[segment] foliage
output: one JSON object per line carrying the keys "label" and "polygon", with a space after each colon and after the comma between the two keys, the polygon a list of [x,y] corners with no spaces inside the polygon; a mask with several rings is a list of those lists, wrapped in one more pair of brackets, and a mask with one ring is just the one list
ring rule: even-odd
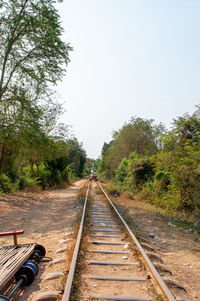
{"label": "foliage", "polygon": [[17,180],[19,190],[22,190],[26,188],[30,188],[28,189],[36,187],[37,183],[36,179],[32,178],[32,177],[30,174],[29,176],[25,174],[23,175],[19,175],[18,179]]}
{"label": "foliage", "polygon": [[81,143],[80,144],[76,138],[73,139],[69,139],[68,141],[67,154],[68,154],[69,160],[72,164],[73,168],[72,167],[74,174],[75,174],[79,177],[81,177],[83,173],[84,167],[86,160],[86,153]]}
{"label": "foliage", "polygon": [[71,49],[70,45],[64,43],[61,39],[62,30],[57,12],[53,5],[54,1],[50,0],[12,0],[10,1],[1,1],[0,24],[0,55],[2,59],[0,61],[0,68],[1,72],[0,77],[0,175],[2,170],[7,165],[6,158],[12,154],[20,153],[22,149],[29,162],[33,173],[33,166],[43,159],[44,155],[49,153],[46,146],[49,146],[47,135],[55,125],[57,117],[61,112],[61,106],[58,105],[54,94],[49,88],[48,83],[55,84],[64,74],[65,70],[64,66],[69,62],[69,52]]}
{"label": "foliage", "polygon": [[96,170],[97,166],[96,164],[96,160],[95,159],[87,158],[86,157],[86,161],[84,167],[84,174],[86,175],[90,175],[92,170]]}
{"label": "foliage", "polygon": [[84,150],[76,138],[68,138],[69,127],[63,124],[58,124],[58,119],[63,110],[56,98],[53,88],[65,73],[65,68],[69,61],[69,53],[72,49],[69,44],[64,43],[61,38],[63,30],[60,24],[60,18],[54,6],[55,0],[2,0],[0,8],[0,73],[0,175],[1,179],[0,186],[1,191],[8,192],[18,188],[23,189],[28,186],[30,187],[38,184],[46,188],[64,181],[70,182],[71,177],[78,177],[82,176],[86,155]]}
{"label": "foliage", "polygon": [[125,158],[123,159],[122,160],[118,168],[115,173],[115,178],[117,182],[124,182],[128,174],[127,169],[127,168],[129,161]]}
{"label": "foliage", "polygon": [[115,172],[115,182],[121,185],[122,190],[127,190],[135,192],[146,182],[153,178],[154,174],[154,165],[153,163],[148,157],[139,155],[135,153],[131,153],[129,157],[129,159],[124,158],[119,166],[119,167]]}
{"label": "foliage", "polygon": [[14,186],[10,178],[5,174],[1,174],[0,177],[0,192],[4,192],[4,193],[13,191],[15,187]]}
{"label": "foliage", "polygon": [[[159,141],[159,148],[154,140],[150,139],[139,143],[139,146],[143,149],[133,152],[129,152],[125,158],[121,158],[117,168],[115,169],[114,174],[107,171],[108,168],[113,169],[113,159],[115,164],[119,161],[114,159],[116,159],[116,150],[118,150],[118,159],[120,158],[120,148],[116,148],[119,137],[122,144],[120,147],[127,151],[136,146],[132,140],[132,146],[128,145],[130,141],[127,135],[127,125],[124,127],[114,134],[114,138],[103,153],[102,159],[99,165],[99,171],[106,176],[112,177],[114,184],[122,190],[130,191],[139,194],[141,198],[148,200],[156,205],[161,207],[168,211],[179,210],[193,212],[195,211],[200,218],[200,109],[198,106],[196,110],[192,115],[187,114],[174,120],[173,124],[173,128],[160,136]],[[138,127],[139,134],[134,133],[135,137],[146,137],[144,127]],[[132,127],[129,124],[128,128]],[[141,133],[144,129],[144,134]],[[135,129],[135,122],[133,124]]]}
{"label": "foliage", "polygon": [[[56,83],[62,76],[64,72],[63,65],[69,62],[68,53],[71,47],[63,42],[60,37],[63,31],[60,25],[59,16],[53,5],[55,1],[49,0],[2,0],[1,4],[0,43],[0,55],[2,59],[0,62],[1,75],[0,82],[0,102],[4,101],[8,101],[13,98],[13,95],[16,88],[22,87],[24,92],[31,90],[33,95],[36,96],[39,89],[45,90],[47,86],[47,82]],[[17,85],[20,81],[20,86]]]}
{"label": "foliage", "polygon": [[162,124],[156,125],[153,124],[153,120],[149,120],[145,119],[132,117],[128,123],[125,123],[123,127],[117,131],[113,133],[113,140],[109,143],[104,143],[102,151],[102,159],[101,168],[104,172],[106,177],[110,178],[114,176],[115,170],[119,165],[123,158],[128,158],[131,152],[135,152],[137,154],[145,156],[154,154],[158,151],[161,146],[160,139],[161,134],[164,132],[164,128]]}

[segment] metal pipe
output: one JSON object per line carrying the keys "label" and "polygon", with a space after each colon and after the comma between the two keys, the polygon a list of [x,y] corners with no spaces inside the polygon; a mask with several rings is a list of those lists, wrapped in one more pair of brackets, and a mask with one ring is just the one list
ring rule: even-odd
{"label": "metal pipe", "polygon": [[13,289],[12,288],[11,292],[6,296],[9,300],[11,297],[18,288],[22,285],[26,278],[25,277],[27,276],[22,276],[22,277],[17,283]]}

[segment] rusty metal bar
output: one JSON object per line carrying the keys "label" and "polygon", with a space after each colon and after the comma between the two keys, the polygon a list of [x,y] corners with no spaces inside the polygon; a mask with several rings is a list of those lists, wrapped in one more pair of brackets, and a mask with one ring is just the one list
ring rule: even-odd
{"label": "rusty metal bar", "polygon": [[13,238],[14,240],[14,244],[17,245],[17,234],[14,234]]}
{"label": "rusty metal bar", "polygon": [[67,280],[63,297],[62,296],[62,301],[68,301],[70,297],[71,289],[74,275],[76,264],[81,239],[83,227],[85,215],[86,208],[89,191],[90,186],[90,182],[89,181],[87,191],[84,204],[81,221],[80,223],[79,230],[77,238],[76,243],[74,250],[71,264],[70,269]]}
{"label": "rusty metal bar", "polygon": [[166,300],[171,301],[176,301],[174,297],[161,277],[157,271],[147,255],[137,239],[125,221],[118,211],[114,205],[111,200],[106,193],[99,182],[98,183],[98,184],[100,188],[103,192],[108,200],[110,204],[118,216],[129,233],[129,234],[133,240],[141,254],[153,277],[156,282],[160,288],[166,299]]}

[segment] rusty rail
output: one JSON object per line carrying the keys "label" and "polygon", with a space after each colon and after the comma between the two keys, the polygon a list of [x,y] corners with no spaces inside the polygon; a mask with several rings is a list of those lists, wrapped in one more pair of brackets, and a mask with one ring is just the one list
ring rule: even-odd
{"label": "rusty rail", "polygon": [[98,183],[98,184],[103,193],[104,193],[110,204],[121,221],[129,233],[130,236],[133,240],[142,256],[144,260],[154,279],[160,288],[167,301],[176,301],[174,297],[161,277],[157,271],[149,258],[142,247],[137,239],[127,224],[114,205],[109,197],[104,190],[99,182]]}
{"label": "rusty rail", "polygon": [[88,195],[89,193],[90,183],[89,181],[86,195],[83,209],[82,216],[77,237],[76,243],[73,254],[72,261],[70,267],[70,269],[67,280],[63,297],[62,296],[62,301],[67,301],[70,299],[70,295],[72,286],[73,279],[76,265],[77,258],[79,250],[82,233],[85,216],[85,214],[87,203]]}

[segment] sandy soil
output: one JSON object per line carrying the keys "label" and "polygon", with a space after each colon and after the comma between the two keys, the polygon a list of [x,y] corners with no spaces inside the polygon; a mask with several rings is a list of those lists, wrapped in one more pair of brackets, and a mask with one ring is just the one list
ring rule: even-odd
{"label": "sandy soil", "polygon": [[[138,231],[147,241],[150,244],[156,249],[156,253],[160,255],[163,260],[165,265],[172,271],[173,275],[169,277],[179,282],[186,290],[186,292],[176,288],[171,288],[175,296],[183,296],[191,299],[192,300],[200,300],[200,242],[195,240],[194,236],[186,231],[168,222],[166,218],[160,214],[158,210],[154,206],[142,201],[126,199],[123,195],[119,197],[110,196],[112,200],[123,208],[127,208],[126,213],[131,219],[133,223],[132,227],[136,226]],[[156,238],[150,238],[148,234],[154,233]]]}
{"label": "sandy soil", "polygon": [[[65,261],[53,265],[49,262],[43,263],[40,264],[40,272],[36,279],[31,286],[25,287],[23,291],[19,292],[20,297],[15,296],[14,300],[26,301],[25,300],[31,301],[34,296],[39,292],[43,291],[54,290],[59,291],[61,294],[64,287],[66,272],[67,251],[59,253],[55,253],[58,249],[66,247],[70,250],[70,245],[74,239],[73,234],[69,234],[69,232],[73,232],[73,227],[82,206],[76,197],[79,190],[84,184],[86,180],[80,180],[65,189],[57,189],[46,192],[36,193],[20,193],[4,196],[0,196],[0,210],[1,214],[0,225],[0,232],[13,231],[23,229],[25,233],[22,235],[18,236],[18,243],[31,243],[36,242],[44,246],[46,250],[46,255],[54,259],[58,258],[65,257]],[[48,274],[53,272],[62,272],[64,275],[57,280],[47,280],[42,282],[42,279]],[[6,245],[12,245],[13,243],[12,237],[0,237],[0,247]]]}

